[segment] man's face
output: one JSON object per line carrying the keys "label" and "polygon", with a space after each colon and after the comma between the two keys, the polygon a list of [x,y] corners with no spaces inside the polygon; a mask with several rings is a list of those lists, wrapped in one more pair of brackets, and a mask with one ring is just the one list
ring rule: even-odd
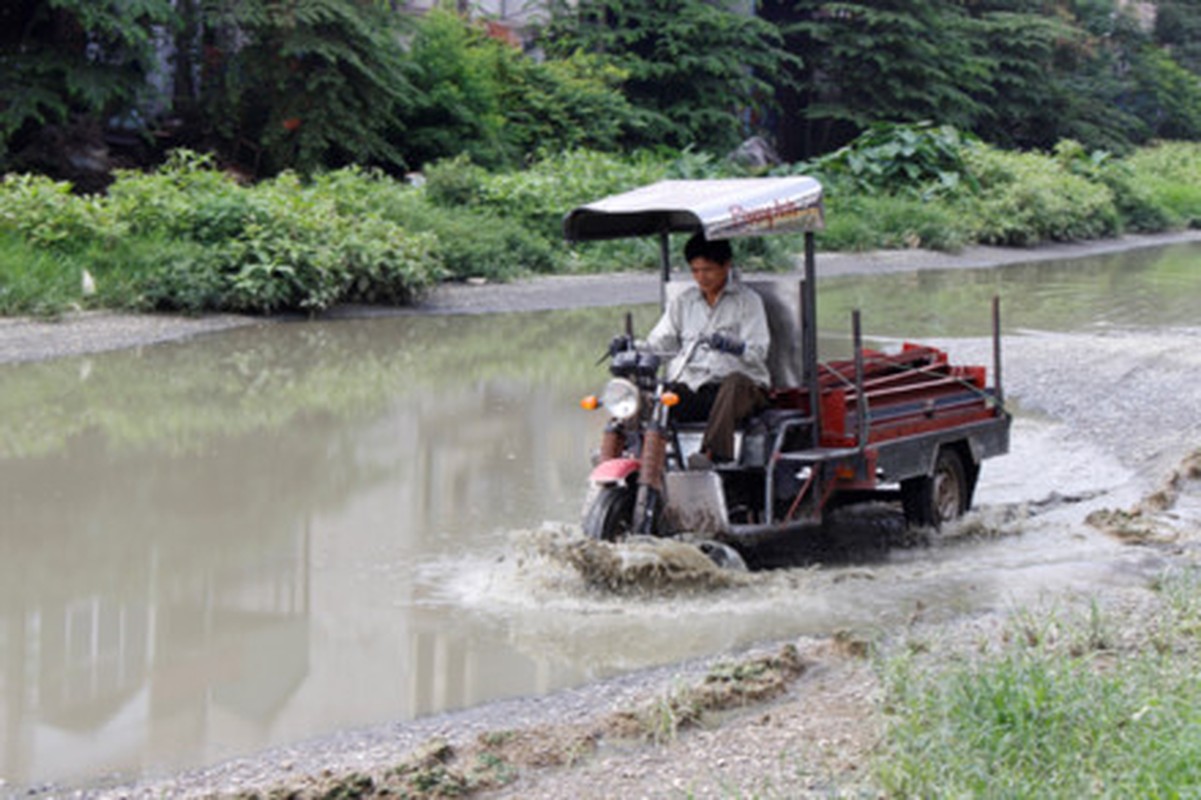
{"label": "man's face", "polygon": [[730,263],[721,264],[704,257],[697,257],[689,262],[692,275],[699,288],[707,296],[720,291],[726,283],[730,269]]}

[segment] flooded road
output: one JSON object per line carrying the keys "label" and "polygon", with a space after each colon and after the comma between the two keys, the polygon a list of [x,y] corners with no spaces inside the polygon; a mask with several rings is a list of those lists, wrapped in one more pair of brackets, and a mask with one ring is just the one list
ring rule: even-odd
{"label": "flooded road", "polygon": [[[349,727],[410,718],[511,696],[543,693],[619,673],[791,635],[895,624],[917,613],[945,615],[1032,598],[1045,583],[1090,585],[1140,580],[1152,555],[1098,535],[1088,540],[1054,521],[1096,504],[1129,504],[1201,437],[1194,409],[1201,325],[1201,247],[1193,245],[988,270],[903,273],[823,281],[819,301],[827,355],[846,352],[851,308],[862,308],[867,336],[886,347],[903,337],[944,344],[956,360],[988,363],[989,300],[1000,293],[1005,316],[1005,385],[1018,413],[1011,455],[985,463],[977,496],[976,534],[891,553],[880,562],[774,571],[722,592],[634,598],[593,592],[545,547],[577,519],[591,450],[603,420],[575,404],[605,378],[596,356],[620,325],[621,308],[465,317],[414,317],[262,326],[137,350],[0,367],[0,786],[0,794],[26,787],[134,777],[204,764]],[[644,332],[656,316],[654,307],[639,307],[636,327]]]}

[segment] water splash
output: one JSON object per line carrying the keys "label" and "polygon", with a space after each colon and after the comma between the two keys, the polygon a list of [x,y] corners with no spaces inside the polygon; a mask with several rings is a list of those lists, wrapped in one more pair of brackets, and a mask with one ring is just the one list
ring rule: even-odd
{"label": "water splash", "polygon": [[685,592],[705,591],[747,585],[751,579],[744,573],[721,569],[696,545],[679,540],[648,537],[633,537],[619,543],[597,541],[579,535],[572,537],[554,537],[541,543],[541,552],[546,557],[567,564],[579,574],[588,587],[624,595],[669,595]]}

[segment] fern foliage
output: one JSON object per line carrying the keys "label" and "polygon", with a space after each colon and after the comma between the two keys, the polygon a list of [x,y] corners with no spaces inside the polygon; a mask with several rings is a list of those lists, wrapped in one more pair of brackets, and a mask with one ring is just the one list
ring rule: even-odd
{"label": "fern foliage", "polygon": [[105,114],[115,112],[147,90],[147,77],[154,61],[154,32],[173,18],[171,0],[41,0],[33,2],[6,3],[0,10],[0,166],[8,149],[16,149],[42,125],[61,123],[78,114]]}
{"label": "fern foliage", "polygon": [[412,99],[412,88],[407,78],[400,35],[402,19],[384,4],[351,0],[203,0],[198,10],[194,36],[182,59],[198,68],[201,77],[193,97],[177,97],[177,106],[203,134],[257,173],[273,173],[287,167],[309,172],[319,167],[353,162],[375,164],[398,170],[404,168],[401,114]]}
{"label": "fern foliage", "polygon": [[731,147],[763,121],[773,108],[775,87],[789,79],[785,66],[801,64],[799,54],[787,52],[776,26],[731,4],[701,0],[584,0],[552,3],[552,16],[540,40],[549,52],[565,55],[580,49],[603,55],[629,76],[623,85],[627,98],[639,110],[637,143],[716,149]]}

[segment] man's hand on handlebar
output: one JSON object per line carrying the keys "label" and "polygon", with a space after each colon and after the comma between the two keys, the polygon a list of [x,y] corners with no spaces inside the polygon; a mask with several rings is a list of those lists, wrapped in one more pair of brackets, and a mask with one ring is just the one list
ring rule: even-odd
{"label": "man's hand on handlebar", "polygon": [[605,353],[598,359],[597,364],[601,363],[607,358],[614,358],[617,354],[635,349],[635,343],[632,337],[623,334],[613,337]]}
{"label": "man's hand on handlebar", "polygon": [[618,353],[633,349],[635,348],[634,340],[629,336],[624,334],[613,337],[609,345],[608,353],[611,358]]}
{"label": "man's hand on handlebar", "polygon": [[735,356],[741,356],[745,352],[746,346],[745,342],[733,336],[720,333],[713,333],[708,337],[707,342],[712,349]]}

